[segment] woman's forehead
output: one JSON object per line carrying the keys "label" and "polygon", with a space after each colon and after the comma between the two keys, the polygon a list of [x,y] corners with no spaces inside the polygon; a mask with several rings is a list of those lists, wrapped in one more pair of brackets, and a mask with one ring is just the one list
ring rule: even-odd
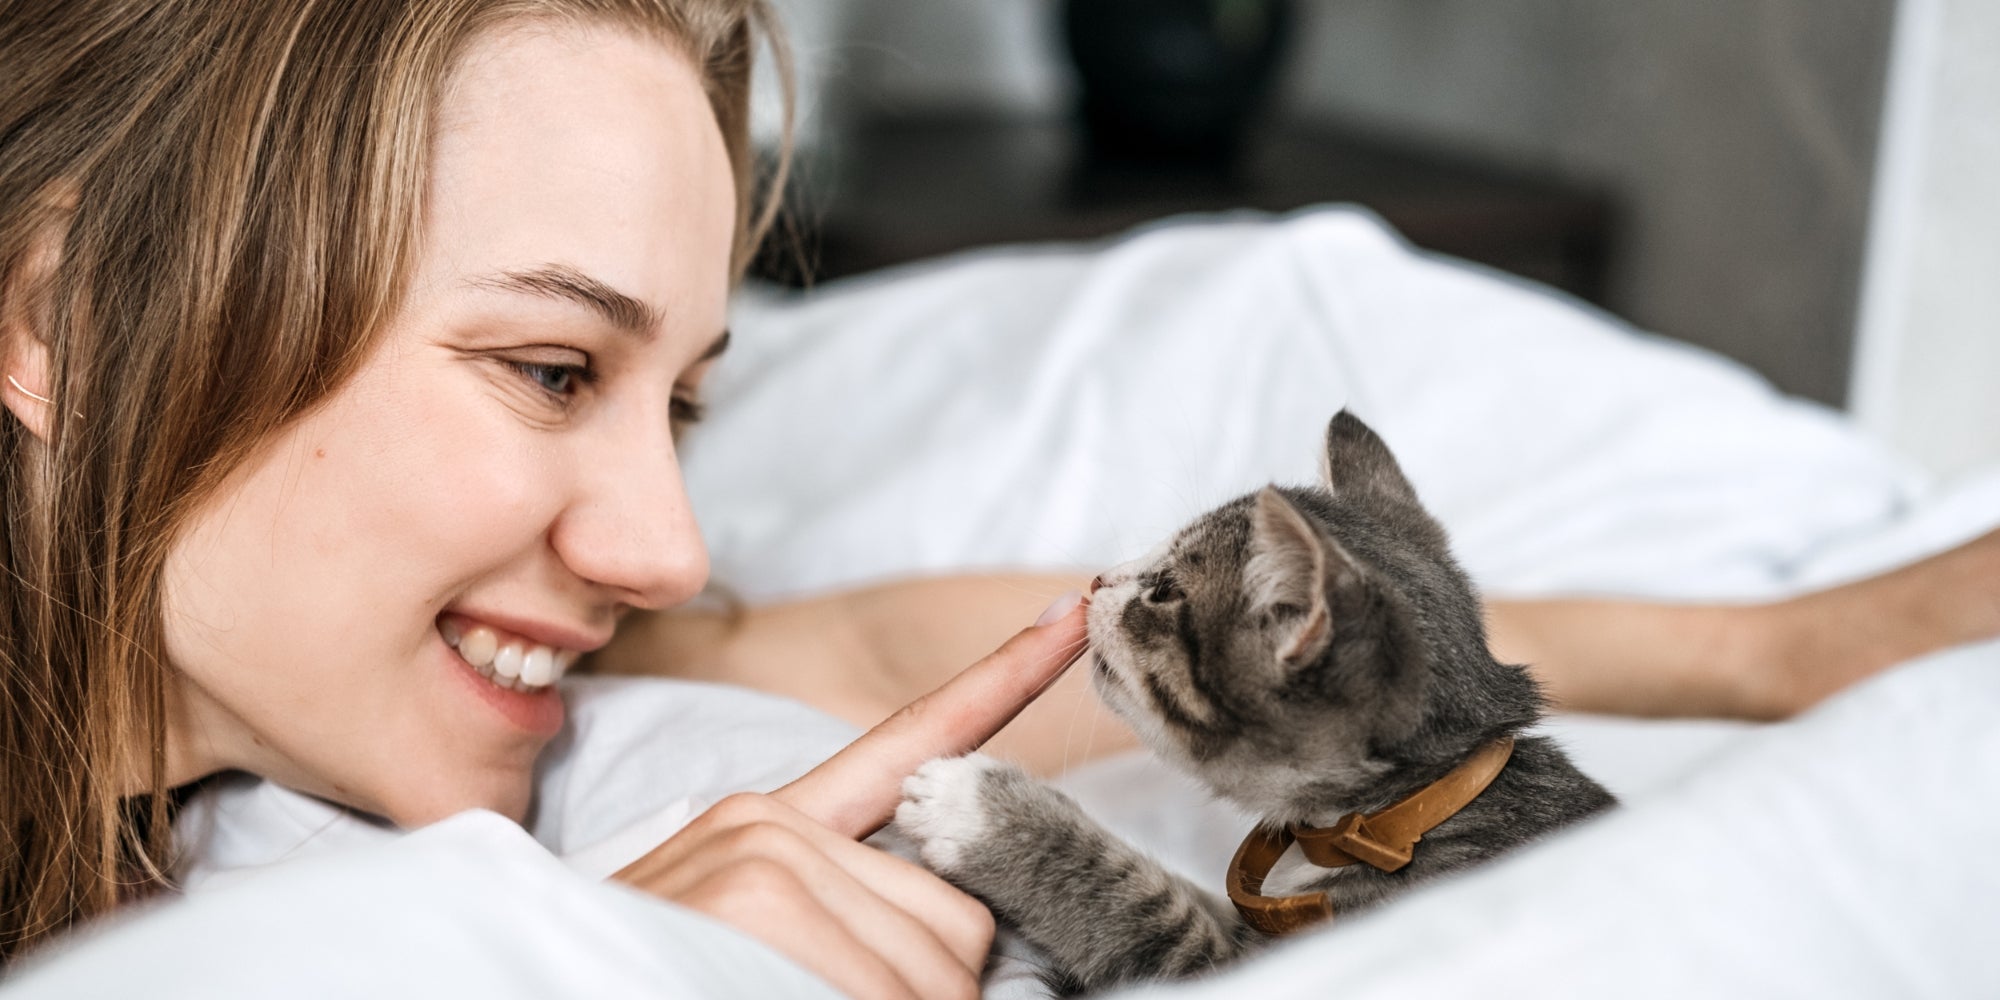
{"label": "woman's forehead", "polygon": [[684,55],[642,36],[608,29],[538,24],[492,33],[473,47],[440,103],[415,294],[504,283],[572,298],[622,324],[698,331],[705,344],[722,326],[736,216],[733,176],[725,146],[698,76]]}

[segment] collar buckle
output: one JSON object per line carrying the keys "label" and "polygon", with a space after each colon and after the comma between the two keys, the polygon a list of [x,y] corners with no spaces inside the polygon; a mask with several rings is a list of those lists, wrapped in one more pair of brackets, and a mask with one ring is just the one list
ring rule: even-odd
{"label": "collar buckle", "polygon": [[1299,843],[1304,856],[1315,865],[1332,868],[1361,862],[1384,872],[1393,872],[1407,865],[1413,858],[1413,843],[1385,843],[1369,825],[1369,816],[1359,813],[1348,813],[1331,827],[1318,829],[1294,826],[1291,831]]}

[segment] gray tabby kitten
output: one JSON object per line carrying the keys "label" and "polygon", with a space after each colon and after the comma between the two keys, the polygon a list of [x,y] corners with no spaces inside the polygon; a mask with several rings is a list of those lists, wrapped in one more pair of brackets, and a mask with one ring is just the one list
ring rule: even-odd
{"label": "gray tabby kitten", "polygon": [[[1202,516],[1154,554],[1106,572],[1095,584],[1088,616],[1094,689],[1155,752],[1275,828],[1291,822],[1327,827],[1349,812],[1372,812],[1441,777],[1485,744],[1536,724],[1544,703],[1524,668],[1496,662],[1486,645],[1480,601],[1385,445],[1363,422],[1342,411],[1329,424],[1321,488],[1267,488]],[[1227,963],[1263,941],[1226,898],[1185,881],[1095,824],[1070,799],[1011,766],[976,755],[932,761],[907,781],[896,819],[932,870],[980,898],[1053,961],[1057,989],[1084,993],[1129,980],[1188,976]],[[1466,867],[1613,805],[1613,798],[1544,737],[1519,736],[1506,768],[1471,804],[1424,836],[1407,866],[1388,874],[1362,864],[1330,869],[1281,862],[1265,886],[1267,896],[1320,890],[1330,895],[1337,921],[1434,876]]]}

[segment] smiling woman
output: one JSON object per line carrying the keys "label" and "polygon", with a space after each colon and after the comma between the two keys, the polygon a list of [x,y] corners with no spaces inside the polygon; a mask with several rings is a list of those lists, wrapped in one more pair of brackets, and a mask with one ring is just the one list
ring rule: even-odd
{"label": "smiling woman", "polygon": [[552,683],[577,657],[606,643],[625,610],[673,605],[702,587],[708,566],[675,464],[674,436],[698,411],[697,386],[723,344],[726,294],[764,225],[745,125],[751,58],[769,18],[758,0],[574,0],[208,4],[135,0],[0,11],[0,341],[0,572],[0,865],[0,956],[163,884],[174,787],[221,770],[246,770],[411,827],[474,806],[523,815],[535,759],[564,716]]}
{"label": "smiling woman", "polygon": [[[697,413],[704,372],[726,345],[726,298],[765,223],[746,123],[752,58],[769,26],[764,0],[0,0],[0,533],[0,964],[134,898],[169,889],[177,789],[236,770],[404,829],[474,808],[519,818],[531,809],[536,763],[565,719],[556,679],[637,611],[675,606],[703,586],[709,563],[683,488],[675,435]],[[751,613],[735,630],[699,616],[648,616],[593,658],[600,670],[689,672],[719,663],[719,680],[773,687],[880,726],[774,793],[732,795],[648,849],[611,878],[739,929],[854,997],[974,997],[995,925],[984,906],[918,867],[858,843],[894,813],[903,779],[929,759],[975,748],[1046,690],[1012,745],[1059,759],[1083,678],[1054,682],[1087,640],[1074,594],[969,669],[956,669],[1028,614],[972,591],[923,581]],[[1572,706],[1622,711],[1787,714],[1932,642],[1999,631],[2000,534],[1895,575],[1749,611],[1579,602],[1493,604],[1493,632]],[[81,947],[71,956],[140,977],[155,965]],[[217,961],[235,961],[243,945],[224,934],[201,937]],[[1780,669],[1734,671],[1733,647],[1759,654]],[[1859,644],[1881,623],[1924,626]]]}
{"label": "smiling woman", "polygon": [[189,520],[163,572],[168,655],[181,677],[169,692],[167,783],[242,768],[413,827],[477,805],[520,819],[527,810],[534,759],[563,723],[555,667],[607,643],[622,609],[674,606],[703,587],[707,559],[674,462],[675,411],[694,393],[724,321],[735,200],[726,149],[691,67],[648,40],[615,30],[531,25],[493,31],[472,44],[441,105],[426,215],[407,293],[352,376],[335,392],[265,441]]}
{"label": "smiling woman", "polygon": [[[102,0],[0,7],[0,407],[0,839],[0,961],[170,882],[174,790],[221,771],[243,771],[409,829],[472,808],[520,819],[531,807],[536,760],[565,721],[556,679],[633,610],[673,606],[702,588],[708,569],[674,450],[708,366],[724,348],[727,294],[764,227],[746,126],[751,60],[770,19],[761,0],[289,0],[216,6],[199,0]],[[857,843],[890,817],[901,779],[928,758],[976,747],[1048,683],[1082,644],[1080,613],[1054,616],[777,793],[728,798],[612,877],[757,937],[851,996],[973,996],[994,926],[981,904],[917,867]]]}

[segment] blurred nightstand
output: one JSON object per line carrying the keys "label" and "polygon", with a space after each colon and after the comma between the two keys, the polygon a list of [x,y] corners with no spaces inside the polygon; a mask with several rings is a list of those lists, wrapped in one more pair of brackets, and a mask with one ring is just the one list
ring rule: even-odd
{"label": "blurred nightstand", "polygon": [[[1276,124],[1253,133],[1236,168],[1229,172],[1196,166],[1087,162],[1080,137],[1068,123],[961,118],[899,118],[866,124],[843,137],[830,191],[804,189],[793,217],[806,267],[813,280],[827,280],[965,248],[1010,242],[1093,239],[1175,213],[1250,208],[1279,212],[1334,201],[1367,205],[1419,246],[1488,264],[1601,303],[1615,216],[1610,200],[1597,192],[1305,123]],[[760,275],[793,284],[801,283],[799,255],[778,239],[757,265]]]}

